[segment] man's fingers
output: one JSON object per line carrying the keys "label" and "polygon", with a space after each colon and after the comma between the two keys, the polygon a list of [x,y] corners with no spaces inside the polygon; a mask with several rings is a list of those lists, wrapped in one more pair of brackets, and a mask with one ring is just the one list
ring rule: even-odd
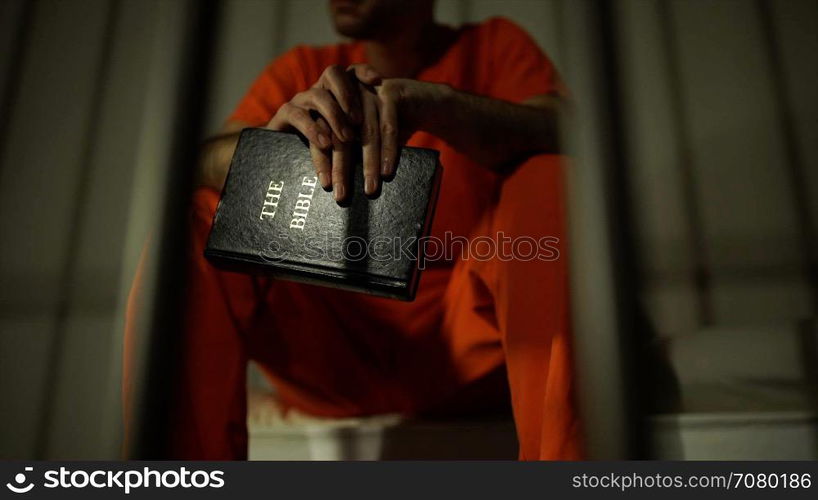
{"label": "man's fingers", "polygon": [[332,152],[332,184],[335,202],[342,203],[348,197],[348,189],[351,170],[351,148],[349,144],[338,140],[337,138],[333,138],[334,140]]}
{"label": "man's fingers", "polygon": [[350,65],[347,70],[352,72],[358,81],[372,86],[380,84],[382,77],[373,67],[368,64],[362,63]]}
{"label": "man's fingers", "polygon": [[394,99],[387,96],[381,96],[379,110],[381,142],[381,175],[388,178],[394,174],[397,164],[397,157],[399,148],[398,135],[398,120],[397,105]]}
{"label": "man's fingers", "polygon": [[308,110],[300,107],[290,102],[283,104],[272,120],[268,123],[267,128],[274,130],[284,131],[291,127],[295,128],[308,139],[310,143],[314,144],[324,150],[332,145],[331,139],[327,132],[321,129],[321,128],[310,115]]}
{"label": "man's fingers", "polygon": [[[315,169],[320,183],[324,190],[330,190],[332,186],[331,177],[332,171],[331,156],[331,152],[327,150],[323,150],[310,143],[310,150],[313,163]],[[329,126],[323,118],[319,117],[316,121],[319,127],[325,130],[329,131]]]}
{"label": "man's fingers", "polygon": [[362,118],[361,104],[357,86],[351,76],[339,66],[335,65],[326,68],[319,81],[317,86],[330,92],[350,121],[354,124],[359,124]]}
{"label": "man's fingers", "polygon": [[355,140],[355,133],[350,125],[344,112],[328,90],[321,88],[313,88],[297,95],[292,101],[302,107],[316,111],[324,118],[331,128],[334,134],[343,140],[349,142]]}
{"label": "man's fingers", "polygon": [[377,193],[380,181],[381,147],[381,138],[378,114],[377,96],[368,90],[362,89],[361,95],[363,100],[363,108],[364,118],[361,131],[364,181],[364,190],[367,195],[373,195]]}

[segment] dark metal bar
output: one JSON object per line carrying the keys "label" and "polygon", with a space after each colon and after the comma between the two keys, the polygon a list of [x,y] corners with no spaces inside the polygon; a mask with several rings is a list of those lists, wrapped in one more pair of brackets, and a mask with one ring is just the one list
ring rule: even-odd
{"label": "dark metal bar", "polygon": [[186,1],[188,12],[181,61],[184,65],[176,92],[175,108],[168,110],[168,118],[173,122],[173,134],[166,191],[162,209],[162,223],[156,232],[159,237],[155,293],[151,298],[153,315],[148,321],[145,380],[137,400],[138,416],[135,442],[129,452],[134,459],[171,459],[168,446],[171,414],[176,395],[176,383],[182,325],[181,311],[184,303],[185,269],[185,253],[187,242],[187,216],[192,194],[193,179],[199,152],[199,144],[203,128],[208,79],[208,68],[216,35],[218,14],[221,4],[216,0]]}
{"label": "dark metal bar", "polygon": [[678,34],[675,25],[672,9],[667,0],[660,0],[658,4],[663,50],[666,56],[669,75],[671,113],[676,124],[674,128],[675,140],[678,150],[678,168],[681,175],[683,200],[688,228],[688,233],[692,241],[692,254],[694,269],[693,279],[696,290],[698,321],[700,325],[706,326],[714,324],[715,316],[712,298],[712,279],[708,268],[706,254],[706,242],[703,217],[697,203],[698,181],[694,169],[694,159],[689,132],[690,125],[685,109],[686,96],[679,58]]}
{"label": "dark metal bar", "polygon": [[618,21],[613,0],[607,0],[599,3],[597,24],[601,52],[599,60],[605,84],[602,88],[604,109],[601,118],[606,120],[607,150],[609,164],[606,183],[610,188],[608,203],[610,213],[616,215],[611,219],[608,229],[615,263],[613,267],[616,290],[616,303],[618,311],[619,355],[622,360],[623,377],[625,384],[623,393],[628,452],[631,458],[646,458],[645,441],[642,430],[644,392],[641,384],[646,374],[640,373],[642,334],[638,320],[638,296],[641,280],[635,232],[635,220],[631,206],[632,193],[630,187],[625,115],[627,111],[623,106],[623,92],[621,86]]}
{"label": "dark metal bar", "polygon": [[576,163],[567,170],[570,255],[572,319],[582,415],[589,457],[593,459],[625,459],[642,456],[639,386],[635,383],[637,374],[636,295],[638,282],[634,274],[633,237],[628,204],[624,121],[620,86],[618,22],[613,1],[573,1],[564,3],[566,46],[566,75],[576,99],[576,113],[566,131],[570,155],[576,157]]}
{"label": "dark metal bar", "polygon": [[[113,0],[108,3],[104,30],[100,42],[99,62],[93,84],[92,99],[83,136],[82,150],[79,156],[78,175],[75,196],[75,200],[70,218],[71,230],[67,232],[66,252],[61,265],[60,274],[57,284],[59,288],[58,301],[55,314],[55,327],[48,353],[44,388],[56,388],[59,384],[59,378],[63,365],[66,332],[68,325],[68,318],[72,303],[72,292],[76,278],[75,268],[85,224],[83,215],[88,207],[88,202],[93,164],[92,159],[102,110],[104,90],[109,79],[113,45],[120,6],[120,0]],[[52,424],[54,419],[56,397],[47,389],[43,394],[40,413],[35,455],[40,460],[47,459]]]}
{"label": "dark metal bar", "polygon": [[806,165],[798,143],[793,109],[796,105],[791,94],[788,79],[781,56],[782,52],[776,29],[770,2],[765,0],[756,0],[756,9],[761,25],[766,48],[774,94],[773,98],[777,109],[778,127],[782,134],[789,183],[792,194],[793,209],[799,230],[799,238],[812,301],[813,315],[818,314],[818,238],[815,233],[816,221],[813,220],[809,205],[809,194],[807,186]]}
{"label": "dark metal bar", "polygon": [[33,13],[36,7],[37,0],[29,0],[23,2],[14,38],[9,49],[11,56],[7,72],[7,79],[2,97],[0,101],[0,169],[4,168],[1,160],[4,156],[9,135],[9,129],[12,117],[12,112],[18,96],[21,84],[20,79],[22,68],[27,56],[33,17]]}

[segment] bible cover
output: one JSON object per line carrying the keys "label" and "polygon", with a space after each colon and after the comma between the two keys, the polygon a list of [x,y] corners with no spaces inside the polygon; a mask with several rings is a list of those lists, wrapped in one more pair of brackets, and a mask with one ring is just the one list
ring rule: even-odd
{"label": "bible cover", "polygon": [[286,279],[413,301],[420,277],[421,240],[430,230],[442,172],[436,150],[403,147],[394,179],[383,183],[378,197],[370,198],[363,193],[363,179],[360,163],[354,168],[354,183],[344,206],[338,206],[331,193],[324,191],[317,179],[308,146],[299,135],[256,128],[242,130],[215,216],[204,255],[219,268],[234,271],[269,274]]}

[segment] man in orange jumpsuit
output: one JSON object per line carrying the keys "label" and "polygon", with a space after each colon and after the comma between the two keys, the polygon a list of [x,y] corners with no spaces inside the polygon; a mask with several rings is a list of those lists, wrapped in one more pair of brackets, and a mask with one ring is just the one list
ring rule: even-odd
{"label": "man in orange jumpsuit", "polygon": [[172,445],[179,458],[232,459],[247,456],[245,363],[252,358],[266,371],[284,404],[314,415],[344,417],[391,412],[409,414],[476,412],[507,404],[509,392],[523,459],[574,459],[582,457],[579,426],[574,406],[565,252],[530,258],[530,248],[523,258],[475,257],[432,260],[423,274],[415,302],[407,303],[330,289],[216,270],[201,256],[239,130],[252,125],[300,132],[309,140],[317,175],[324,189],[339,202],[349,196],[351,159],[361,154],[367,194],[376,192],[381,179],[394,174],[400,143],[439,150],[444,173],[432,235],[444,240],[462,237],[487,239],[551,237],[561,250],[564,228],[561,170],[556,147],[556,119],[566,93],[551,63],[524,31],[509,21],[498,18],[453,30],[433,22],[433,0],[332,0],[329,7],[337,30],[353,42],[323,47],[296,46],[266,67],[226,123],[223,134],[205,143],[199,188],[194,196],[190,273],[180,397]]}

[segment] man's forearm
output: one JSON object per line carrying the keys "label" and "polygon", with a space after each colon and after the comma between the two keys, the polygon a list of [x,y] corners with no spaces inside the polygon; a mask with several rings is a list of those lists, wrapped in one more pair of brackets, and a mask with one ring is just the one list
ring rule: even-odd
{"label": "man's forearm", "polygon": [[435,104],[435,109],[429,110],[429,121],[423,125],[426,131],[443,139],[456,149],[482,164],[500,170],[531,153],[555,153],[559,151],[558,120],[562,100],[554,96],[538,96],[523,104],[519,104],[475,95],[441,86],[439,90],[440,96]]}
{"label": "man's forearm", "polygon": [[[419,128],[444,140],[457,150],[489,168],[502,171],[533,153],[555,153],[559,151],[558,119],[563,103],[555,96],[538,96],[520,104],[475,95],[453,89],[447,85],[403,80],[412,83],[409,114],[408,118]],[[197,184],[219,190],[222,188],[237,144],[240,131],[246,124],[236,122],[227,124],[222,135],[211,138],[203,144],[200,157]]]}
{"label": "man's forearm", "polygon": [[239,136],[239,132],[222,134],[209,139],[202,146],[200,155],[197,182],[198,186],[204,186],[219,190],[223,187],[232,157],[235,151]]}

